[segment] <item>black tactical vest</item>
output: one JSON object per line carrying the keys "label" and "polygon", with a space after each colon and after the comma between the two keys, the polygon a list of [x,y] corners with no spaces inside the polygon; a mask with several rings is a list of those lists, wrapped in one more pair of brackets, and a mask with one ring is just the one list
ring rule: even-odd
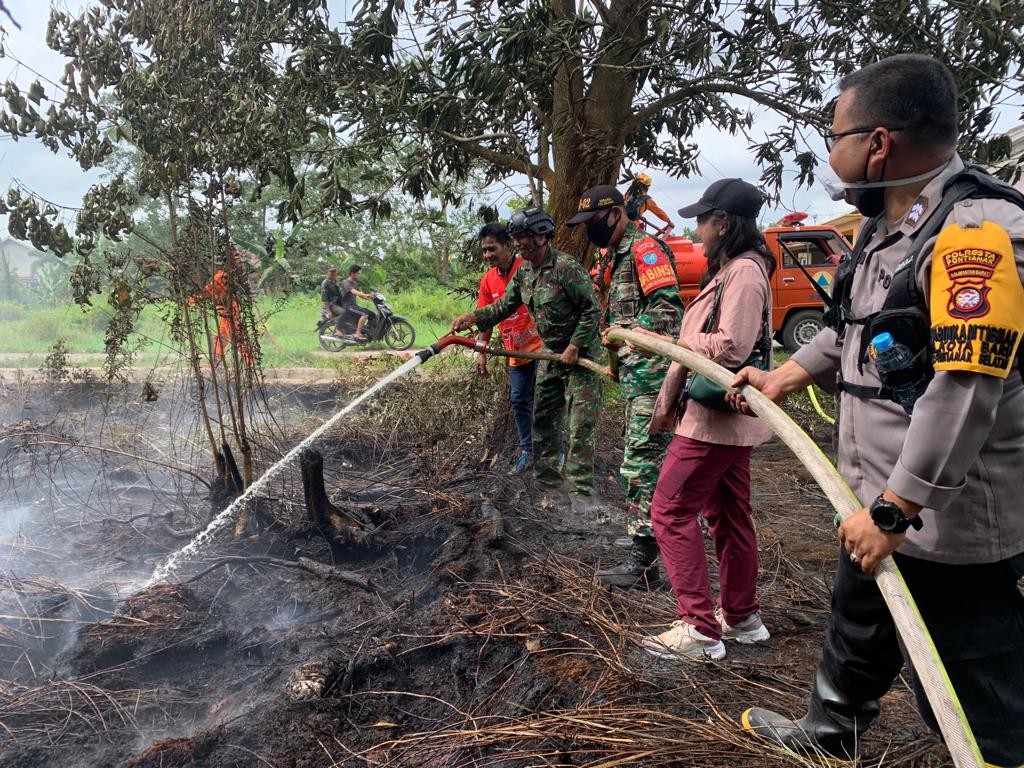
{"label": "black tactical vest", "polygon": [[[913,236],[913,241],[905,257],[897,266],[881,310],[862,317],[853,317],[851,293],[854,275],[865,258],[867,246],[877,228],[881,215],[868,220],[859,232],[853,252],[841,260],[836,271],[831,305],[825,310],[824,323],[835,330],[839,341],[843,340],[847,325],[864,325],[858,357],[858,367],[862,372],[871,339],[880,333],[890,332],[896,342],[903,344],[914,353],[914,365],[898,374],[899,380],[884,381],[881,388],[866,387],[847,383],[840,378],[838,383],[841,390],[861,399],[893,399],[890,386],[924,378],[929,380],[933,375],[930,314],[916,280],[917,268],[925,244],[940,232],[956,204],[967,199],[1004,199],[1024,209],[1024,194],[976,166],[968,166],[946,183],[940,202],[921,228]],[[1024,376],[1024,355],[1018,355],[1018,365]]]}

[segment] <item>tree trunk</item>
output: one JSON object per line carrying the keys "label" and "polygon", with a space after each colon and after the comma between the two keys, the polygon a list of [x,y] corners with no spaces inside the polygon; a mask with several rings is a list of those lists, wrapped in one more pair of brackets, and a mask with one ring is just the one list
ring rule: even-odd
{"label": "tree trunk", "polygon": [[[596,249],[588,242],[584,227],[566,228],[563,223],[577,212],[580,194],[590,187],[599,184],[615,185],[620,169],[637,86],[635,74],[627,73],[645,37],[650,7],[618,0],[610,5],[605,29],[602,35],[603,51],[588,88],[583,78],[583,63],[579,57],[566,57],[556,71],[554,82],[554,108],[552,118],[552,149],[554,168],[549,210],[556,223],[555,246],[577,257],[588,269],[592,266]],[[574,18],[576,11],[572,0],[555,0],[552,10],[562,18]]]}
{"label": "tree trunk", "polygon": [[587,239],[585,226],[569,227],[564,223],[577,212],[581,193],[596,184],[615,184],[621,160],[619,156],[611,157],[603,151],[589,156],[581,150],[582,141],[556,142],[555,151],[556,158],[554,180],[549,197],[549,211],[557,226],[554,243],[555,247],[576,257],[588,270],[593,264],[598,250]]}

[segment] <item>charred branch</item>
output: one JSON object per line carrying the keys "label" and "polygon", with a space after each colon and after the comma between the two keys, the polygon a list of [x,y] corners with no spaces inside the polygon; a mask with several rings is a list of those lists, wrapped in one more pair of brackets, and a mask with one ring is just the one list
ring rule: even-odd
{"label": "charred branch", "polygon": [[375,592],[376,588],[371,580],[357,573],[340,569],[305,557],[301,557],[294,561],[270,556],[257,556],[226,556],[218,559],[183,583],[188,584],[195,582],[221,567],[234,564],[252,564],[263,563],[278,567],[303,571],[323,578],[336,580],[369,592]]}

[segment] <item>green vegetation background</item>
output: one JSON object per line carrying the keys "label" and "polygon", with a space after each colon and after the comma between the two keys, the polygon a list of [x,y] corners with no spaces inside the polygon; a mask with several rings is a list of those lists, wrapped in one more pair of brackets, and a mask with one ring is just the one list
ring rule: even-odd
{"label": "green vegetation background", "polygon": [[[99,355],[104,352],[104,335],[111,312],[108,307],[98,306],[85,310],[71,303],[53,306],[0,300],[0,367],[38,367],[59,339],[68,354],[91,353]],[[264,368],[304,366],[332,368],[345,353],[327,353],[320,348],[315,331],[321,304],[317,291],[306,295],[297,293],[285,298],[261,297],[258,302],[259,313],[266,328],[260,339]],[[438,284],[417,283],[396,291],[383,291],[397,313],[410,319],[416,331],[416,349],[425,346],[444,335],[454,317],[474,307],[472,300]],[[156,307],[146,307],[133,337],[137,364],[153,364],[165,356],[171,356],[175,347],[168,337],[168,330]],[[98,366],[102,360],[97,356],[96,362],[89,361],[89,367]],[[383,343],[370,345],[369,349],[384,348]],[[370,302],[359,301],[364,307]]]}
{"label": "green vegetation background", "polygon": [[[98,367],[102,362],[105,329],[111,311],[105,307],[94,307],[85,311],[71,303],[55,306],[0,300],[0,367],[31,369],[41,367],[58,339],[63,342],[64,351],[70,355],[85,353],[96,356],[83,361],[71,357],[69,363],[77,367]],[[314,367],[334,368],[343,366],[351,357],[349,351],[330,353],[320,348],[315,331],[321,305],[316,291],[307,294],[295,293],[286,298],[262,297],[258,302],[259,313],[267,330],[260,337],[264,368]],[[432,281],[420,281],[399,289],[384,291],[395,312],[410,320],[416,331],[415,348],[422,348],[445,335],[454,316],[473,308],[475,302],[466,291],[449,288]],[[137,365],[152,365],[176,361],[175,347],[168,342],[166,326],[154,305],[143,312],[134,341],[137,350],[135,361]],[[788,400],[787,410],[812,421],[818,419],[806,392],[797,392]],[[835,404],[831,395],[818,391],[819,401],[827,413],[835,414]],[[618,399],[618,386],[609,386],[606,391],[610,403]],[[776,366],[789,357],[783,349],[776,349]],[[383,342],[362,349],[385,349]]]}

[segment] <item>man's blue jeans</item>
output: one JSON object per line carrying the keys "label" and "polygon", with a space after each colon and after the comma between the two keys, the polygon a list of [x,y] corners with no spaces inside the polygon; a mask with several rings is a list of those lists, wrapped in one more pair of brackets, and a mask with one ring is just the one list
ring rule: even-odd
{"label": "man's blue jeans", "polygon": [[533,455],[532,434],[534,403],[534,392],[537,369],[537,362],[532,360],[526,364],[508,367],[508,376],[510,384],[510,400],[519,438],[519,448]]}

